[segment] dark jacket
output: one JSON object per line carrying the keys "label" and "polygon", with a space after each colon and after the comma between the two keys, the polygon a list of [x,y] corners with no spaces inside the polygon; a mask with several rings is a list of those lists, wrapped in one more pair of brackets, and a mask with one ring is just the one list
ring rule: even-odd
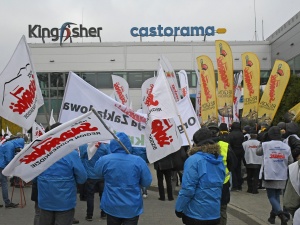
{"label": "dark jacket", "polygon": [[154,166],[155,170],[164,170],[173,169],[174,167],[173,158],[172,154],[171,154],[167,156],[155,162],[154,161]]}
{"label": "dark jacket", "polygon": [[231,130],[228,136],[228,140],[231,147],[233,151],[236,155],[237,156],[243,156],[244,154],[244,150],[242,144],[244,140],[244,136],[241,129],[240,123],[236,122],[233,122],[232,127],[231,125]]}

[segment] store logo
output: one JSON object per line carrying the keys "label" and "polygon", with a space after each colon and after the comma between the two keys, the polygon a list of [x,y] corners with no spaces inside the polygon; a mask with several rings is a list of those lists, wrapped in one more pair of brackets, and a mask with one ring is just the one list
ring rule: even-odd
{"label": "store logo", "polygon": [[93,37],[99,37],[100,39],[100,32],[102,29],[102,27],[93,27],[87,28],[80,24],[77,26],[73,26],[78,24],[71,22],[64,22],[59,30],[59,28],[49,28],[43,27],[40,25],[28,25],[28,34],[29,38],[51,38],[52,41],[56,41],[60,40],[60,45],[67,40],[70,40],[70,43],[72,43],[72,38]]}
{"label": "store logo", "polygon": [[133,27],[130,29],[130,33],[133,37],[137,37],[139,36],[143,37],[168,36],[206,36],[204,35],[211,36],[215,36],[215,33],[222,34],[226,33],[226,29],[225,28],[221,28],[215,29],[215,27],[213,26],[209,26],[205,27],[201,26],[183,27],[163,27],[160,25],[156,26],[158,27],[143,27],[137,28],[139,27]]}

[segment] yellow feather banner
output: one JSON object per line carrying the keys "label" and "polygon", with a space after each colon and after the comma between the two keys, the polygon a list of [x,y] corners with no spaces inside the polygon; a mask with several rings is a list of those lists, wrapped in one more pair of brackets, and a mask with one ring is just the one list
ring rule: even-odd
{"label": "yellow feather banner", "polygon": [[245,125],[250,124],[255,124],[257,121],[257,116],[259,100],[260,92],[260,63],[258,58],[256,54],[249,52],[242,53],[243,84],[244,96],[243,110],[241,122]]}
{"label": "yellow feather banner", "polygon": [[289,65],[285,62],[281,60],[276,60],[273,67],[271,74],[268,80],[268,82],[265,88],[261,99],[259,103],[258,112],[258,124],[264,122],[270,125],[272,125],[271,124],[279,106],[287,85],[289,81],[290,77],[290,69]]}
{"label": "yellow feather banner", "polygon": [[213,122],[217,123],[218,121],[217,111],[216,90],[216,85],[214,69],[212,61],[208,56],[203,55],[196,58],[197,63],[199,72],[199,80],[201,84],[201,101],[200,105],[201,113],[202,125],[206,125],[211,122]]}
{"label": "yellow feather banner", "polygon": [[232,123],[233,115],[233,106],[234,90],[233,67],[232,52],[230,47],[227,42],[220,40],[216,40],[215,43],[216,52],[216,56],[218,71],[218,89],[217,93],[218,111],[220,122],[230,124]]}

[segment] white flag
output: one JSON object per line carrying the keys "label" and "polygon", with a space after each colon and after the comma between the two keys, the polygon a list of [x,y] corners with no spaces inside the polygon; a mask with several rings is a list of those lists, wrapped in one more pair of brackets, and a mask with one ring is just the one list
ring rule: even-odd
{"label": "white flag", "polygon": [[13,135],[12,134],[9,129],[7,125],[6,132],[8,135],[9,136]]}
{"label": "white flag", "polygon": [[169,84],[171,91],[176,102],[180,100],[180,93],[177,80],[176,75],[171,65],[171,64],[167,58],[163,55],[161,55],[159,61],[160,59],[160,63],[164,71],[167,78],[167,80]]}
{"label": "white flag", "polygon": [[49,131],[29,144],[22,150],[13,159],[5,168],[2,173],[6,176],[17,176],[21,178],[26,182],[28,182],[37,176],[57,161],[81,145],[87,143],[97,141],[113,139],[112,135],[104,126],[94,113],[91,111],[78,117]]}
{"label": "white flag", "polygon": [[200,121],[201,113],[201,82],[199,81],[200,75],[198,69],[195,69],[195,71],[197,75],[196,93],[195,100],[195,111],[198,118]]}
{"label": "white flag", "polygon": [[3,71],[0,76],[0,98],[1,102],[0,107],[0,116],[28,130],[32,127],[33,122],[35,121],[38,110],[38,108],[44,104],[44,103],[37,76],[33,65],[31,60],[28,46],[26,42],[25,36],[22,37],[14,53],[9,62]]}
{"label": "white flag", "polygon": [[159,119],[173,118],[178,116],[178,111],[177,109],[175,100],[172,94],[164,73],[164,72],[161,67],[159,70],[159,74],[156,80],[153,88],[151,93],[148,96],[145,103],[148,107],[148,119],[152,120]]}
{"label": "white flag", "polygon": [[35,122],[34,123],[32,127],[32,140],[34,140],[41,136],[45,133],[44,129],[40,126],[42,125],[40,125]]}
{"label": "white flag", "polygon": [[114,90],[115,97],[117,101],[128,107],[130,106],[129,93],[129,86],[127,82],[124,78],[121,77],[116,75],[112,75],[113,86]]}
{"label": "white flag", "polygon": [[168,155],[179,150],[182,145],[182,140],[180,135],[176,127],[175,121],[171,118],[172,119],[160,119],[154,120],[149,122],[145,129],[146,135],[146,147],[147,157],[150,163],[152,163],[167,156]]}
{"label": "white flag", "polygon": [[189,87],[187,74],[185,70],[181,70],[178,72],[180,83],[180,87],[181,93],[183,97],[188,96],[190,95],[189,91]]}
{"label": "white flag", "polygon": [[49,124],[50,126],[56,123],[56,122],[53,116],[53,110],[52,108],[51,112]]}
{"label": "white flag", "polygon": [[[182,127],[179,117],[175,117],[174,119],[178,130],[181,135],[182,141],[182,145],[188,145],[193,142],[192,141],[193,136],[195,132],[201,128],[200,124],[192,104],[189,97],[187,96],[177,102],[177,106],[179,113],[180,116],[181,114],[181,118],[183,125]],[[184,131],[183,126],[185,127],[186,133]],[[190,142],[188,141],[186,136],[189,138]]]}
{"label": "white flag", "polygon": [[63,123],[79,116],[88,111],[93,107],[98,111],[105,123],[109,124],[111,128],[115,131],[125,132],[129,137],[133,146],[145,146],[145,139],[143,130],[145,125],[146,119],[143,115],[136,113],[128,107],[119,103],[102,92],[92,86],[74,73],[70,72],[69,74],[61,109],[60,112],[59,121]]}
{"label": "white flag", "polygon": [[241,83],[243,79],[242,74],[242,72],[241,72],[237,74],[234,74],[234,97],[233,104],[234,102],[233,115],[233,122],[239,122],[239,111],[238,107],[239,101],[241,97],[242,93],[242,88]]}
{"label": "white flag", "polygon": [[146,101],[148,97],[149,94],[152,93],[152,89],[153,89],[156,78],[157,77],[153,77],[151,78],[150,78],[145,81],[144,82],[141,87],[142,99],[142,112],[146,114],[148,113],[148,106],[146,105]]}

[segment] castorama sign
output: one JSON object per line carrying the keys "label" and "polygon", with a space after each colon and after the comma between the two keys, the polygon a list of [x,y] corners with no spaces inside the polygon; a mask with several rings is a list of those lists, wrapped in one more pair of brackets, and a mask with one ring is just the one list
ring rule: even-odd
{"label": "castorama sign", "polygon": [[51,38],[53,42],[54,41],[60,40],[60,46],[64,42],[69,39],[72,43],[71,38],[94,37],[99,37],[100,39],[100,32],[102,29],[102,27],[93,27],[87,28],[82,25],[76,26],[77,24],[70,22],[66,22],[61,26],[60,30],[59,28],[44,28],[40,25],[28,25],[28,34],[29,38]]}
{"label": "castorama sign", "polygon": [[137,37],[139,36],[143,37],[168,36],[213,36],[217,33],[226,33],[226,29],[224,28],[219,28],[215,30],[215,26],[209,26],[205,27],[201,26],[196,26],[186,27],[188,26],[180,27],[163,27],[160,25],[156,26],[158,27],[143,27],[137,28],[139,27],[133,27],[130,29],[130,33],[133,37]]}

